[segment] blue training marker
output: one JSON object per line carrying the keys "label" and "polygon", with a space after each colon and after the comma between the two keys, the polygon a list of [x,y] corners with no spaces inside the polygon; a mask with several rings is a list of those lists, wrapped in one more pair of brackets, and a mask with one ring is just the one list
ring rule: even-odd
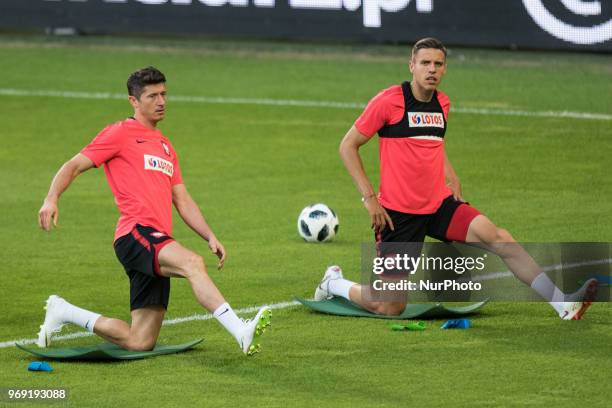
{"label": "blue training marker", "polygon": [[29,364],[28,369],[30,371],[38,371],[51,372],[54,370],[53,369],[48,362],[41,361],[34,361]]}
{"label": "blue training marker", "polygon": [[441,329],[467,329],[471,327],[471,323],[469,319],[452,319],[454,320],[449,320],[444,323],[441,327]]}
{"label": "blue training marker", "polygon": [[600,285],[612,285],[612,276],[600,275],[596,275],[595,277]]}
{"label": "blue training marker", "polygon": [[590,279],[594,279],[597,280],[598,284],[602,286],[607,285],[612,285],[612,276],[604,275],[593,275],[584,280],[580,280],[577,282],[579,285],[583,285],[586,281]]}

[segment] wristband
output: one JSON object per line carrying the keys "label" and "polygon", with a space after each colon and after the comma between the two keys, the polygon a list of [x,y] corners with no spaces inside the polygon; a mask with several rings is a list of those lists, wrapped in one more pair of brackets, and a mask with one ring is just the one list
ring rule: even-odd
{"label": "wristband", "polygon": [[376,194],[374,193],[368,196],[360,198],[362,199],[360,200],[364,203],[369,199],[376,196]]}

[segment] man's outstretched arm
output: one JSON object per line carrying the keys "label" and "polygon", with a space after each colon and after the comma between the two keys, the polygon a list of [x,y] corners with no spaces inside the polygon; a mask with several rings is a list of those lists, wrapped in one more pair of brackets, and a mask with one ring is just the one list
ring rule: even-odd
{"label": "man's outstretched arm", "polygon": [[57,226],[58,214],[58,201],[62,193],[67,189],[77,176],[93,167],[94,163],[85,155],[79,153],[63,165],[53,178],[49,191],[39,212],[39,225],[44,231],[49,231],[53,225]]}
{"label": "man's outstretched arm", "polygon": [[187,190],[184,184],[177,184],[172,187],[173,203],[179,214],[186,224],[199,235],[208,242],[208,245],[211,250],[219,259],[218,268],[223,267],[226,257],[226,252],[224,247],[218,240],[210,227],[207,223],[200,209]]}
{"label": "man's outstretched arm", "polygon": [[394,227],[390,217],[383,207],[379,204],[373,187],[365,172],[361,158],[359,154],[359,148],[370,140],[360,132],[356,127],[352,126],[344,137],[340,144],[339,152],[344,164],[354,181],[362,196],[364,204],[371,218],[371,227],[377,232],[382,231],[387,223],[392,231]]}

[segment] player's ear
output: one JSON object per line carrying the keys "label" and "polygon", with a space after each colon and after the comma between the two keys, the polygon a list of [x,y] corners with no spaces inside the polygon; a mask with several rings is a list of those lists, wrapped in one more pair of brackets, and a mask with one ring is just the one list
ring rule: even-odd
{"label": "player's ear", "polygon": [[139,104],[139,100],[134,96],[129,94],[128,99],[130,103],[134,109],[137,109]]}

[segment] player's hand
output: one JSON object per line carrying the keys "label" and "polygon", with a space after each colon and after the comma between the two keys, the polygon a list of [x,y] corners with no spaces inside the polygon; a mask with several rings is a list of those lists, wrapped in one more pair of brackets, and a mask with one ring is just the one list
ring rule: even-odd
{"label": "player's hand", "polygon": [[394,230],[394,226],[391,218],[386,211],[380,204],[375,196],[371,196],[364,201],[364,205],[366,208],[371,218],[371,228],[377,233],[382,232],[387,224],[391,230]]}
{"label": "player's hand", "polygon": [[210,249],[219,259],[218,265],[218,269],[221,269],[223,267],[226,257],[226,251],[224,247],[221,243],[221,242],[217,240],[217,238],[213,236],[209,239],[208,244],[208,245]]}
{"label": "player's hand", "polygon": [[465,201],[462,196],[461,187],[459,180],[455,180],[455,181],[448,182],[447,185],[451,190],[454,198],[458,201],[465,202]]}
{"label": "player's hand", "polygon": [[39,215],[38,220],[39,225],[43,230],[48,231],[52,228],[52,224],[57,227],[58,213],[59,213],[57,203],[56,201],[45,199],[44,203],[39,211]]}

